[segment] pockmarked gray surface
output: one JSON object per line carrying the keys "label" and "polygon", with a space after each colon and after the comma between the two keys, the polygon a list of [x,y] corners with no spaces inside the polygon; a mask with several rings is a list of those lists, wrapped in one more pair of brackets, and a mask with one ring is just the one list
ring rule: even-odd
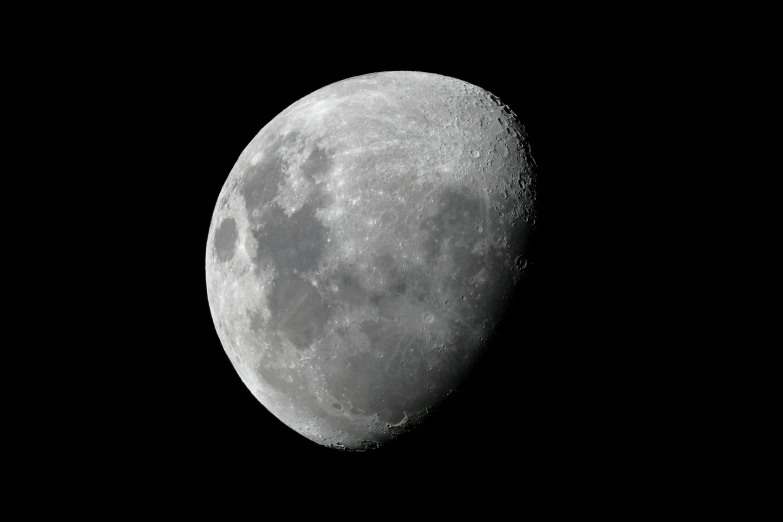
{"label": "pockmarked gray surface", "polygon": [[426,419],[428,413],[457,388],[485,350],[493,329],[502,319],[527,263],[525,244],[535,225],[535,168],[524,129],[514,112],[496,97],[478,87],[453,78],[419,72],[384,72],[351,78],[320,89],[292,104],[265,126],[242,152],[219,194],[209,230],[206,251],[206,282],[208,299],[217,333],[240,378],[261,404],[292,429],[319,444],[347,450],[363,450],[381,446]]}

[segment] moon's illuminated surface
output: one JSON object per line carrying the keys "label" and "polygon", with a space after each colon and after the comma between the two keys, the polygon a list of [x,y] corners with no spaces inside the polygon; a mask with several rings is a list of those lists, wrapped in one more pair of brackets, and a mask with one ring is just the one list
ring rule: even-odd
{"label": "moon's illuminated surface", "polygon": [[295,102],[265,126],[241,153],[218,197],[206,244],[206,280],[209,304],[219,339],[245,385],[267,409],[295,431],[322,445],[359,450],[380,446],[418,423],[462,381],[484,349],[494,326],[500,321],[526,263],[525,241],[535,222],[534,166],[524,130],[514,113],[496,97],[478,87],[452,78],[419,72],[387,72],[351,78],[323,88]]}

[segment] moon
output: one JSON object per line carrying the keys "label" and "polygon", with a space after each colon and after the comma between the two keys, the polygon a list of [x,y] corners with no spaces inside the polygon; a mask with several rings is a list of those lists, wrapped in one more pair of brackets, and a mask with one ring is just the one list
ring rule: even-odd
{"label": "moon", "polygon": [[207,296],[217,335],[243,383],[264,407],[296,432],[326,447],[358,451],[380,447],[423,422],[461,383],[485,351],[528,264],[526,248],[535,225],[535,165],[525,130],[515,113],[497,97],[479,87],[454,78],[422,72],[400,71],[362,75],[328,85],[292,104],[262,128],[242,152],[228,176],[217,199],[208,233],[205,264]]}

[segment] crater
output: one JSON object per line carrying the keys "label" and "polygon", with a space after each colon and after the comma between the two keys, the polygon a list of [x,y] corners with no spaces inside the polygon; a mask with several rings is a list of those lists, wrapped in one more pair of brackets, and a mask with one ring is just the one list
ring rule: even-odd
{"label": "crater", "polygon": [[233,258],[238,238],[238,232],[236,222],[233,218],[225,218],[216,230],[214,238],[214,244],[215,254],[218,260],[222,262],[227,262]]}

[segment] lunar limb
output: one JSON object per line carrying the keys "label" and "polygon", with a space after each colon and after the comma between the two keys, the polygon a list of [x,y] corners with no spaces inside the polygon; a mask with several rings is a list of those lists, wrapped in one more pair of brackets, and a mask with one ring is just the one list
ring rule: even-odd
{"label": "lunar limb", "polygon": [[527,262],[526,243],[535,225],[535,166],[524,129],[513,111],[485,90],[457,79],[420,72],[385,72],[350,78],[325,87],[295,102],[266,125],[241,153],[218,197],[207,239],[206,280],[209,305],[219,339],[242,381],[262,404],[286,425],[319,444],[349,450],[364,450],[382,445],[418,424],[460,384],[486,348],[494,326],[500,322]]}

